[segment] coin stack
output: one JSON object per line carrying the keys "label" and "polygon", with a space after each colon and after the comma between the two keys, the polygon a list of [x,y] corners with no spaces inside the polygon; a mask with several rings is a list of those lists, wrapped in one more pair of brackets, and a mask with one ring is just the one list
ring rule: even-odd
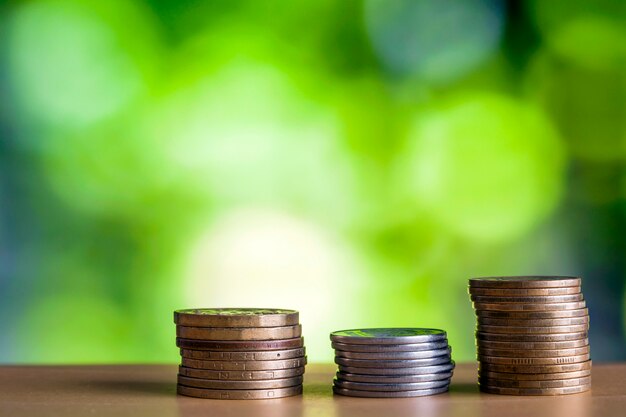
{"label": "coin stack", "polygon": [[347,330],[333,332],[330,336],[335,353],[335,361],[338,365],[339,370],[336,375],[333,388],[334,393],[346,396],[380,398],[413,397],[437,394],[448,391],[454,367],[445,331],[436,329],[410,328],[376,328]]}
{"label": "coin stack", "polygon": [[581,279],[576,277],[531,276],[527,277],[509,277],[475,278],[469,280],[469,291],[477,319],[476,337],[479,366],[478,380],[481,391],[497,394],[520,395],[555,395],[579,393],[590,389],[591,379],[591,364],[588,338],[589,316],[581,289]]}
{"label": "coin stack", "polygon": [[177,390],[179,394],[195,397],[215,399],[271,399],[301,394],[304,369],[306,359],[298,312],[293,310],[245,308],[219,308],[215,309],[196,309],[178,310],[173,313],[176,326],[177,343],[183,361],[179,369]]}

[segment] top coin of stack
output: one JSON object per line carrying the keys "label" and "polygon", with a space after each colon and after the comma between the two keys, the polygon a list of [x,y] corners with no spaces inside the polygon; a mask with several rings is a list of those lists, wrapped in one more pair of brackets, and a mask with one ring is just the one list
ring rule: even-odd
{"label": "top coin of stack", "polygon": [[173,313],[176,325],[177,345],[180,349],[182,360],[178,376],[178,394],[202,398],[225,399],[269,399],[301,394],[304,369],[306,359],[298,312],[293,310],[248,308],[180,309]]}
{"label": "top coin of stack", "polygon": [[382,398],[424,396],[447,392],[454,367],[445,331],[436,329],[410,328],[383,328],[381,329],[364,329],[346,330],[333,332],[330,336],[335,353],[335,361],[339,367],[333,389],[336,394],[358,397],[377,397]]}
{"label": "top coin of stack", "polygon": [[476,338],[479,367],[478,381],[483,392],[516,395],[555,395],[579,393],[590,389],[591,379],[590,349],[588,339],[589,317],[581,289],[581,279],[576,277],[530,276],[526,277],[509,277],[475,278],[469,280],[469,292],[477,318]]}

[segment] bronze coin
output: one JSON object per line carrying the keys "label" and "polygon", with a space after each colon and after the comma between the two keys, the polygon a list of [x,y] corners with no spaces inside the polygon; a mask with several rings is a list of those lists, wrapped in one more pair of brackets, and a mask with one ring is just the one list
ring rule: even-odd
{"label": "bronze coin", "polygon": [[179,325],[195,327],[275,327],[297,325],[299,322],[299,311],[284,309],[258,308],[198,308],[196,309],[190,309],[176,310],[174,313],[174,322]]}
{"label": "bronze coin", "polygon": [[294,368],[277,370],[255,371],[216,371],[212,370],[188,368],[183,366],[179,366],[179,374],[188,377],[218,380],[250,381],[257,380],[264,380],[290,378],[302,375],[305,370],[304,366]]}
{"label": "bronze coin", "polygon": [[590,350],[589,345],[577,348],[553,350],[540,350],[528,349],[508,350],[504,350],[483,348],[482,346],[478,346],[478,353],[481,357],[482,355],[500,357],[531,358],[549,358],[564,357],[589,354]]}
{"label": "bronze coin", "polygon": [[240,361],[236,362],[224,361],[211,361],[192,359],[181,357],[181,363],[183,366],[191,368],[212,370],[221,371],[235,370],[244,371],[273,370],[285,369],[303,367],[306,363],[306,357],[295,358],[291,359],[279,360],[249,361]]}
{"label": "bronze coin", "polygon": [[478,340],[477,344],[479,349],[484,349],[517,350],[554,350],[576,348],[588,346],[589,342],[588,338],[583,339],[554,342],[517,342],[495,341]]}
{"label": "bronze coin", "polygon": [[477,326],[477,331],[482,332],[496,334],[531,334],[535,335],[548,334],[575,333],[589,331],[589,325],[585,324],[566,326],[527,327],[517,326],[502,326],[484,325],[479,323]]}
{"label": "bronze coin", "polygon": [[487,363],[492,364],[527,366],[554,365],[559,365],[585,362],[590,359],[590,354],[587,354],[571,356],[563,356],[550,358],[544,357],[501,357],[484,355],[482,354],[478,355],[478,360],[483,364]]}
{"label": "bronze coin", "polygon": [[520,381],[536,381],[561,380],[586,377],[591,375],[591,369],[575,371],[556,373],[528,374],[518,373],[514,373],[492,372],[484,370],[480,370],[479,374],[479,378]]}
{"label": "bronze coin", "polygon": [[263,380],[248,380],[244,381],[224,380],[215,380],[195,378],[178,375],[178,384],[184,385],[190,387],[212,389],[228,389],[239,390],[262,389],[270,389],[290,387],[302,384],[303,378],[302,376],[298,376],[290,378]]}
{"label": "bronze coin", "polygon": [[181,356],[193,359],[220,361],[242,361],[275,360],[296,358],[305,356],[305,348],[296,348],[298,349],[282,350],[258,351],[241,352],[227,351],[217,351],[197,350],[181,349]]}
{"label": "bronze coin", "polygon": [[480,391],[493,394],[512,395],[530,395],[534,396],[547,395],[561,395],[581,393],[591,389],[591,384],[582,384],[584,385],[556,388],[510,388],[494,387],[486,385],[480,385]]}
{"label": "bronze coin", "polygon": [[296,338],[301,336],[301,325],[295,325],[293,326],[254,328],[218,328],[198,327],[176,326],[176,335],[181,338],[205,340],[271,340]]}
{"label": "bronze coin", "polygon": [[177,390],[178,394],[194,397],[210,399],[231,399],[235,400],[242,399],[272,399],[298,395],[302,394],[302,386],[300,385],[292,387],[272,389],[238,390],[226,390],[208,389],[188,387],[183,385],[178,385]]}
{"label": "bronze coin", "polygon": [[475,302],[473,305],[475,310],[484,310],[507,311],[545,311],[566,310],[570,310],[586,308],[586,301],[576,301],[578,302],[558,303],[479,303]]}
{"label": "bronze coin", "polygon": [[509,297],[549,296],[577,294],[581,292],[581,288],[578,286],[574,287],[540,288],[513,289],[469,287],[469,293],[476,296],[486,296]]}
{"label": "bronze coin", "polygon": [[542,380],[538,381],[524,380],[504,380],[484,378],[479,378],[479,384],[492,387],[511,388],[533,388],[537,389],[550,388],[560,388],[574,386],[586,385],[591,383],[591,377],[587,376],[587,377],[558,380]]}
{"label": "bronze coin", "polygon": [[590,361],[569,364],[551,365],[539,365],[535,366],[523,365],[510,365],[494,364],[482,362],[479,363],[479,371],[482,375],[484,371],[491,372],[511,373],[530,374],[562,373],[566,372],[579,371],[591,369],[592,362]]}
{"label": "bronze coin", "polygon": [[480,332],[476,332],[476,336],[479,340],[511,342],[556,342],[576,340],[583,339],[587,339],[588,335],[587,330],[582,332],[572,333],[546,334],[504,334]]}
{"label": "bronze coin", "polygon": [[248,341],[199,340],[179,338],[176,339],[176,345],[181,348],[185,349],[223,351],[254,351],[281,350],[299,348],[304,347],[304,339],[300,337],[295,338],[274,340]]}
{"label": "bronze coin", "polygon": [[581,317],[560,318],[554,319],[519,319],[501,318],[479,317],[477,318],[479,325],[509,326],[526,327],[540,327],[561,326],[584,325],[589,323],[589,316],[583,316]]}
{"label": "bronze coin", "polygon": [[581,287],[581,279],[578,277],[552,276],[510,276],[508,277],[492,277],[470,278],[469,283],[470,287],[491,288],[517,288],[521,289],[528,288],[544,288],[567,287]]}
{"label": "bronze coin", "polygon": [[490,318],[503,318],[520,320],[525,319],[551,319],[577,317],[588,317],[588,308],[582,308],[580,309],[563,310],[543,311],[508,311],[486,310],[476,310],[475,312],[478,319],[489,317]]}
{"label": "bronze coin", "polygon": [[564,303],[582,301],[584,300],[583,293],[564,295],[552,296],[544,296],[522,297],[506,297],[484,296],[479,296],[471,295],[470,297],[473,302],[478,303],[523,303],[527,304],[540,303]]}

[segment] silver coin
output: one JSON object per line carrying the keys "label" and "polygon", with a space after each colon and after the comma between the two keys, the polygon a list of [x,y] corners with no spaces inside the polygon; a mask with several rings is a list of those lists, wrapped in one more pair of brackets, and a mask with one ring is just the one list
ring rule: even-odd
{"label": "silver coin", "polygon": [[428,358],[407,360],[375,360],[353,359],[335,357],[335,363],[339,365],[345,366],[365,368],[401,368],[425,366],[429,366],[449,363],[451,359],[449,355],[432,358]]}
{"label": "silver coin", "polygon": [[473,302],[480,303],[525,303],[529,304],[534,303],[562,303],[582,301],[584,298],[582,293],[578,294],[547,296],[515,297],[478,296],[472,295],[469,297]]}
{"label": "silver coin", "polygon": [[384,352],[380,353],[364,352],[335,351],[335,355],[339,357],[351,359],[388,360],[404,360],[428,358],[443,356],[448,356],[452,353],[450,348],[444,349],[409,352]]}
{"label": "silver coin", "polygon": [[583,331],[585,332],[550,334],[502,334],[492,333],[476,332],[476,336],[478,340],[515,342],[555,342],[584,339],[587,339],[588,335],[588,331]]}
{"label": "silver coin", "polygon": [[393,376],[365,375],[353,374],[352,373],[336,372],[336,378],[346,381],[379,384],[393,384],[408,383],[429,382],[443,380],[449,380],[452,376],[454,372],[443,372],[432,374],[413,375]]}
{"label": "silver coin", "polygon": [[336,342],[331,343],[332,347],[337,350],[352,352],[371,352],[373,353],[378,352],[382,353],[387,352],[410,352],[441,349],[448,347],[447,339],[436,342],[428,342],[409,344],[388,345],[366,344],[352,344]]}
{"label": "silver coin", "polygon": [[449,380],[442,380],[425,382],[413,383],[382,384],[365,383],[346,381],[339,379],[335,379],[333,384],[337,387],[349,389],[368,391],[388,391],[386,392],[395,391],[407,391],[439,388],[448,386],[450,382]]}
{"label": "silver coin", "polygon": [[455,366],[454,360],[449,363],[438,365],[401,368],[367,368],[338,365],[339,372],[363,375],[401,376],[412,375],[420,375],[447,372],[451,372]]}
{"label": "silver coin", "polygon": [[426,342],[439,342],[446,339],[447,336],[445,331],[437,329],[421,328],[371,328],[367,329],[355,329],[332,332],[330,336],[332,342],[336,342],[352,344],[382,344],[386,345],[405,344],[412,344]]}
{"label": "silver coin", "polygon": [[448,386],[439,388],[407,391],[388,392],[378,391],[374,391],[352,390],[333,386],[333,392],[339,395],[356,397],[377,398],[400,398],[413,397],[426,396],[444,393],[448,391]]}

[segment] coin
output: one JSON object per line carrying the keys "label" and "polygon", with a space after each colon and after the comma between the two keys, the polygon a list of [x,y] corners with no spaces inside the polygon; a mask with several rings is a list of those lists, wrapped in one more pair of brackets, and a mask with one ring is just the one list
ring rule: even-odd
{"label": "coin", "polygon": [[299,324],[299,311],[283,309],[257,308],[199,308],[197,309],[190,309],[176,310],[174,313],[174,322],[179,325],[197,327],[275,327],[295,325]]}
{"label": "coin", "polygon": [[409,352],[384,352],[380,353],[366,352],[360,352],[336,351],[336,356],[339,357],[353,359],[386,360],[401,360],[414,359],[429,358],[441,356],[449,356],[452,349],[446,348],[444,349]]}
{"label": "coin", "polygon": [[591,375],[591,369],[576,371],[551,373],[531,374],[514,373],[492,372],[481,369],[479,373],[479,378],[496,379],[503,380],[526,381],[553,380],[560,380],[585,377]]}
{"label": "coin", "polygon": [[218,328],[196,327],[176,326],[176,335],[182,338],[208,340],[270,340],[294,338],[301,336],[301,325],[274,327],[254,328]]}
{"label": "coin", "polygon": [[241,361],[237,362],[223,361],[211,361],[192,359],[181,357],[181,364],[186,367],[201,369],[216,370],[218,371],[227,370],[254,371],[259,370],[273,370],[295,368],[304,366],[306,363],[306,357],[296,358],[292,359],[278,360],[250,361]]}
{"label": "coin", "polygon": [[526,365],[530,366],[549,365],[558,365],[585,362],[590,359],[590,354],[587,354],[571,356],[562,356],[550,358],[542,357],[503,357],[491,356],[480,354],[479,359],[481,363],[499,364],[506,365]]}
{"label": "coin", "polygon": [[499,318],[479,317],[478,322],[482,325],[509,326],[532,327],[566,326],[586,324],[590,321],[587,315],[580,317],[563,318],[553,319],[519,319]]}
{"label": "coin", "polygon": [[445,380],[449,380],[453,374],[452,372],[443,372],[432,374],[413,375],[395,376],[365,375],[340,372],[336,372],[336,377],[345,381],[360,382],[367,383],[384,384],[412,383]]}
{"label": "coin", "polygon": [[510,380],[503,380],[484,378],[479,378],[479,384],[492,387],[513,388],[557,388],[583,385],[591,383],[591,377],[583,377],[581,378],[576,378],[560,380],[550,380],[534,381],[524,380],[520,381]]}
{"label": "coin", "polygon": [[554,342],[574,340],[582,339],[586,339],[588,335],[587,331],[572,333],[548,334],[500,334],[494,333],[476,332],[477,339],[482,340],[494,341],[517,342]]}
{"label": "coin", "polygon": [[436,365],[448,363],[451,360],[449,355],[448,355],[431,358],[404,360],[368,360],[350,359],[338,357],[335,357],[335,363],[343,366],[363,368],[405,368]]}
{"label": "coin", "polygon": [[536,366],[520,365],[508,365],[494,364],[482,362],[479,365],[479,371],[482,375],[483,371],[493,372],[531,374],[560,373],[585,370],[591,369],[591,361],[570,364],[550,365],[540,365]]}
{"label": "coin", "polygon": [[476,296],[487,296],[510,297],[546,296],[561,295],[577,294],[581,292],[581,288],[577,286],[575,287],[539,288],[511,289],[509,288],[491,288],[469,287],[469,293]]}
{"label": "coin", "polygon": [[517,342],[495,341],[479,340],[477,344],[481,348],[492,349],[515,350],[553,350],[575,348],[586,346],[589,344],[589,340],[586,338],[577,340],[554,342]]}
{"label": "coin", "polygon": [[553,358],[563,356],[563,357],[588,354],[590,350],[588,346],[577,348],[554,350],[535,350],[531,349],[521,350],[503,350],[484,348],[479,345],[478,348],[478,354],[482,356],[482,355],[502,357],[535,357],[537,358],[542,357]]}
{"label": "coin", "polygon": [[302,385],[292,387],[272,389],[238,390],[224,390],[208,389],[188,387],[183,385],[178,385],[177,390],[178,394],[187,396],[211,399],[271,399],[298,395],[302,393]]}
{"label": "coin", "polygon": [[187,349],[200,350],[231,351],[255,351],[278,350],[283,350],[287,349],[300,348],[304,346],[304,339],[300,337],[288,339],[251,341],[231,341],[209,340],[199,340],[179,338],[176,339],[176,345],[181,348]]}
{"label": "coin", "polygon": [[356,397],[379,398],[390,398],[413,397],[433,395],[443,393],[448,391],[448,386],[438,388],[408,391],[387,392],[375,391],[352,390],[333,386],[333,392],[340,395]]}
{"label": "coin", "polygon": [[509,395],[560,395],[580,393],[591,389],[591,384],[584,384],[582,385],[569,387],[555,388],[507,388],[495,387],[484,385],[480,385],[480,390],[487,393]]}
{"label": "coin", "polygon": [[236,390],[241,389],[245,390],[256,389],[269,389],[290,387],[302,384],[303,378],[302,376],[298,376],[290,378],[278,379],[243,381],[221,380],[212,380],[188,377],[180,375],[178,375],[178,383],[189,387],[213,389],[232,389]]}
{"label": "coin", "polygon": [[469,283],[470,287],[491,288],[517,288],[521,289],[528,288],[543,288],[566,287],[580,287],[582,280],[578,277],[554,276],[511,276],[509,277],[492,277],[470,278]]}
{"label": "coin", "polygon": [[586,301],[575,301],[577,302],[559,303],[476,303],[478,302],[473,303],[476,310],[485,310],[508,311],[543,311],[566,310],[582,309],[586,307]]}
{"label": "coin", "polygon": [[473,302],[480,303],[525,303],[529,304],[534,303],[562,303],[582,301],[584,300],[583,293],[578,294],[551,296],[516,297],[506,297],[484,296],[479,296],[471,295],[470,297]]}
{"label": "coin", "polygon": [[507,334],[536,334],[534,335],[549,334],[575,333],[588,331],[590,325],[586,324],[566,326],[527,327],[515,326],[500,326],[484,325],[479,323],[477,326],[477,331],[488,333]]}
{"label": "coin", "polygon": [[543,311],[508,311],[486,310],[476,310],[475,312],[476,316],[480,319],[487,317],[497,318],[518,319],[516,320],[527,319],[550,319],[574,317],[584,317],[588,316],[588,308],[582,308],[580,309],[563,310]]}
{"label": "coin", "polygon": [[341,373],[349,373],[363,375],[378,375],[389,376],[420,375],[444,372],[449,372],[453,370],[455,365],[453,360],[449,363],[438,365],[401,368],[363,368],[339,365],[338,368]]}
{"label": "coin", "polygon": [[429,350],[435,350],[449,347],[448,344],[447,339],[437,342],[425,342],[413,344],[384,345],[370,344],[351,344],[336,342],[332,342],[332,347],[336,350],[352,352],[369,352],[373,353],[398,352],[411,352]]}
{"label": "coin", "polygon": [[261,351],[238,352],[220,351],[195,350],[181,349],[181,356],[193,359],[224,361],[273,360],[288,359],[306,356],[305,355],[305,348],[296,348],[298,349],[283,350]]}
{"label": "coin", "polygon": [[336,342],[354,344],[388,344],[392,345],[401,344],[412,344],[424,342],[438,342],[446,340],[446,332],[438,329],[418,328],[372,328],[368,329],[357,329],[337,331],[330,334],[331,341]]}
{"label": "coin", "polygon": [[295,368],[276,370],[258,371],[218,371],[202,369],[188,368],[183,366],[179,366],[179,374],[185,376],[196,378],[200,378],[218,380],[249,381],[258,380],[264,380],[290,378],[304,374],[305,367],[303,366]]}
{"label": "coin", "polygon": [[334,386],[341,388],[368,391],[377,391],[381,392],[388,391],[408,391],[426,389],[431,389],[445,387],[449,386],[449,381],[447,380],[427,381],[429,382],[409,383],[385,384],[364,383],[347,381],[339,379],[334,379]]}

